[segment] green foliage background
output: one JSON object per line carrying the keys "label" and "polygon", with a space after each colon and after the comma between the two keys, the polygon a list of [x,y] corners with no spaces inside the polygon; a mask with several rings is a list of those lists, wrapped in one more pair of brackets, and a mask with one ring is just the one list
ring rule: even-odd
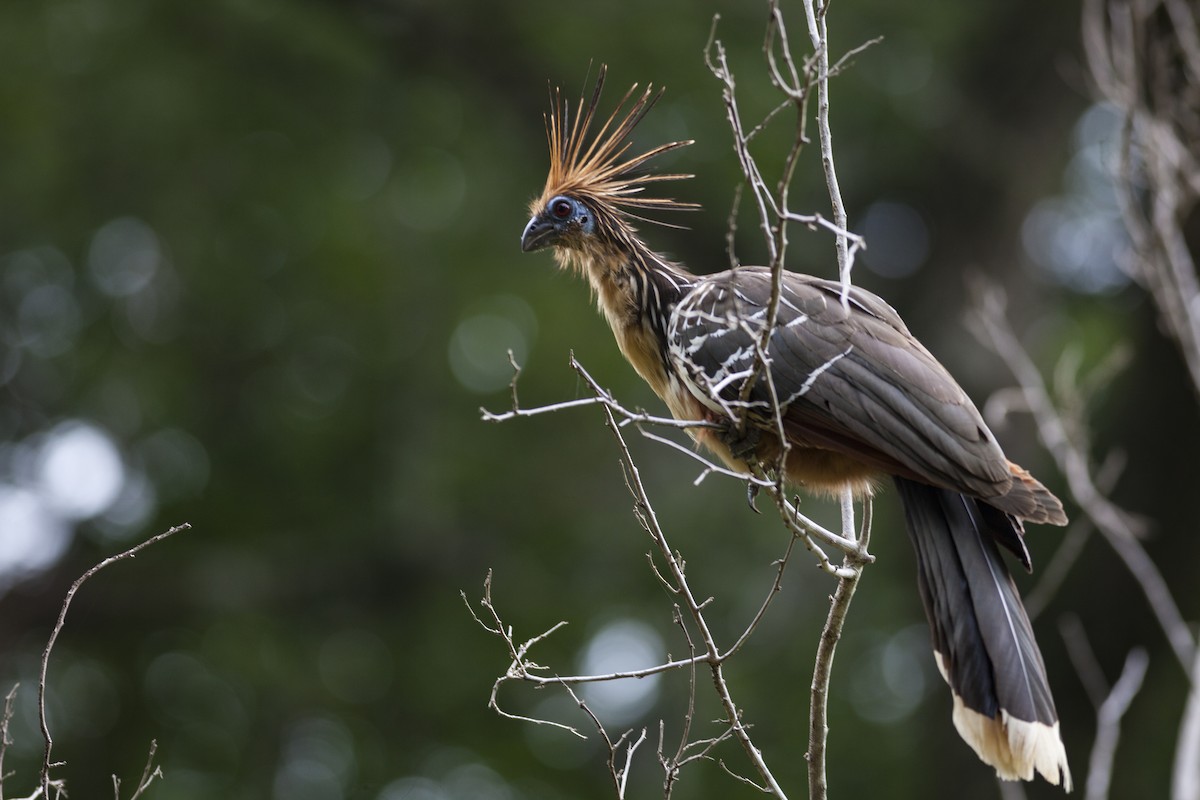
{"label": "green foliage background", "polygon": [[[765,8],[745,1],[510,5],[477,2],[234,0],[184,4],[131,0],[55,0],[0,4],[0,362],[0,480],[19,485],[21,456],[63,420],[86,420],[110,433],[130,474],[144,474],[155,496],[152,515],[131,524],[84,520],[64,557],[0,596],[0,685],[22,682],[5,791],[27,793],[41,752],[33,704],[37,660],[67,586],[88,566],[134,541],[186,520],[194,529],[98,576],[78,597],[50,670],[52,722],[72,797],[106,796],[112,771],[132,781],[154,737],[165,776],[154,798],[599,798],[611,796],[599,745],[498,718],[484,706],[506,652],[470,619],[458,592],[475,598],[493,568],[496,601],[520,638],[570,620],[536,658],[562,672],[578,670],[580,649],[610,621],[634,619],[652,627],[676,656],[685,648],[650,569],[610,439],[594,409],[492,427],[477,409],[507,407],[505,348],[516,348],[524,367],[522,398],[532,405],[586,394],[566,363],[570,351],[630,405],[660,406],[618,355],[582,284],[516,244],[546,169],[542,120],[547,79],[576,94],[601,61],[610,65],[609,104],[634,80],[670,88],[639,134],[644,142],[696,138],[667,165],[699,176],[674,192],[704,205],[685,231],[647,230],[649,240],[702,273],[723,268],[726,221],[738,175],[717,85],[702,60],[715,12],[749,118],[774,104],[760,56]],[[1114,499],[1151,519],[1149,544],[1190,620],[1200,616],[1194,515],[1196,403],[1142,293],[1128,286],[1081,294],[1034,265],[1021,246],[1022,221],[1040,199],[1062,192],[1075,124],[1089,104],[1073,4],[835,2],[829,22],[838,53],[882,34],[832,88],[839,175],[853,223],[880,198],[916,208],[929,230],[929,255],[917,273],[899,280],[859,268],[856,281],[886,296],[980,402],[1009,379],[964,329],[967,276],[985,272],[1009,290],[1014,318],[1046,370],[1070,347],[1091,364],[1125,341],[1135,363],[1096,398],[1097,454],[1118,446],[1129,459]],[[829,759],[836,797],[993,797],[996,783],[952,731],[948,698],[932,667],[900,515],[886,495],[877,506],[874,551],[834,672]],[[1039,626],[1070,755],[1081,780],[1093,732],[1092,713],[1056,631],[1061,614],[1080,616],[1111,679],[1133,644],[1150,648],[1151,674],[1129,717],[1116,772],[1116,796],[1164,796],[1185,682],[1133,583],[1111,553],[1094,540]],[[662,517],[728,642],[766,591],[785,536],[769,518],[748,512],[739,486],[710,481],[695,489],[696,466],[677,454],[638,440],[634,447]],[[736,693],[780,779],[802,797],[809,670],[831,583],[799,555],[768,621],[730,671]],[[159,252],[150,284],[135,295],[106,294],[88,265],[98,232],[114,222],[151,234]],[[631,796],[655,796],[654,731],[663,716],[670,748],[688,692],[683,674],[664,679],[657,704],[635,720],[653,735],[637,758]],[[22,338],[22,304],[34,287],[52,284],[66,293],[43,326],[62,346],[38,349]],[[680,800],[755,796],[709,763],[684,773]],[[999,430],[1011,456],[1064,490],[1026,423]],[[834,251],[828,235],[796,231],[792,268],[832,276]],[[888,686],[888,643],[919,642],[918,688]],[[502,699],[514,712],[546,712],[586,728],[586,719],[540,692],[509,690]],[[794,208],[827,208],[815,148],[797,177]],[[1035,564],[1047,563],[1061,531],[1030,531]],[[885,722],[869,712],[898,693],[918,699]],[[744,216],[738,243],[743,262],[757,258],[754,225]],[[801,9],[787,7],[795,42],[804,43]],[[787,140],[782,127],[760,140],[762,154]],[[744,772],[741,754],[729,745],[721,757]]]}

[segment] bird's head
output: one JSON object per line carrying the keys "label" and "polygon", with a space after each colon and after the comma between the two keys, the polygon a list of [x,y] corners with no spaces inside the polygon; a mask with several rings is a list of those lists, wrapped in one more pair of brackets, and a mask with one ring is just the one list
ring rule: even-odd
{"label": "bird's head", "polygon": [[[635,214],[633,209],[694,209],[700,206],[667,198],[642,196],[646,184],[693,177],[685,174],[646,174],[644,165],[657,155],[691,144],[691,140],[666,143],[639,155],[629,156],[629,135],[662,94],[648,87],[638,96],[635,83],[594,136],[590,135],[607,69],[602,65],[589,103],[580,98],[573,120],[558,88],[551,91],[552,110],[545,116],[551,166],[543,193],[530,204],[531,217],[522,234],[521,247],[526,253],[554,246],[561,258],[571,253],[597,252],[629,242],[634,235],[633,219],[667,224]],[[625,109],[631,98],[636,99]]]}

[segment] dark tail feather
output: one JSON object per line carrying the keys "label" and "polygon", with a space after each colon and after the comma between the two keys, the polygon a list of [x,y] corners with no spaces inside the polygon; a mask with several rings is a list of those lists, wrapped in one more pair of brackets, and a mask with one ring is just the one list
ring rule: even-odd
{"label": "dark tail feather", "polygon": [[1036,770],[1049,782],[1071,790],[1071,778],[1042,658],[1020,597],[995,543],[1019,537],[1018,523],[1003,512],[973,498],[897,477],[895,481],[904,505],[908,530],[917,554],[919,587],[931,629],[937,663],[954,696],[953,722],[962,737],[1001,778],[1031,780]]}

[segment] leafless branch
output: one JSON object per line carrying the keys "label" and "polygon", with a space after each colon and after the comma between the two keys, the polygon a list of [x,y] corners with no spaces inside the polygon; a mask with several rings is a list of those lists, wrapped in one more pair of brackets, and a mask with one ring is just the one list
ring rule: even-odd
{"label": "leafless branch", "polygon": [[[827,700],[834,656],[865,561],[853,554],[846,554],[827,618],[818,645],[811,692],[809,747],[806,758],[809,763],[809,800],[824,800],[828,793],[825,752],[828,733]],[[865,554],[868,545],[871,527],[872,505],[869,497],[863,501],[863,519],[861,531],[855,536],[852,497],[847,491],[842,497],[843,519],[843,536],[856,538]]]}
{"label": "leafless branch", "polygon": [[[817,120],[822,162],[833,213],[834,225],[843,230],[847,229],[847,217],[836,172],[833,150],[832,133],[829,122],[829,85],[830,69],[826,15],[829,0],[803,0],[810,39],[817,59]],[[850,240],[847,236],[839,235],[836,241],[840,279],[848,292],[855,251],[848,246]],[[843,292],[843,303],[847,296]]]}
{"label": "leafless branch", "polygon": [[982,341],[1001,357],[1018,382],[1026,406],[1032,415],[1043,443],[1053,456],[1066,479],[1072,498],[1121,559],[1140,587],[1184,671],[1191,669],[1196,647],[1193,634],[1184,620],[1165,580],[1136,535],[1139,525],[1130,515],[1110,501],[1096,484],[1085,444],[1067,434],[1069,430],[1080,427],[1065,420],[1053,401],[1039,372],[1021,345],[1005,318],[1005,297],[997,287],[980,290],[977,313],[971,318]]}
{"label": "leafless branch", "polygon": [[485,577],[483,596],[478,604],[490,615],[491,623],[480,618],[464,592],[459,593],[475,621],[486,631],[502,639],[506,645],[512,661],[504,674],[497,678],[492,687],[488,707],[505,718],[558,728],[583,739],[588,738],[575,727],[547,719],[532,717],[511,713],[500,706],[498,696],[501,686],[510,680],[521,680],[541,683],[545,677],[536,674],[547,669],[528,659],[528,653],[533,646],[547,638],[568,623],[562,620],[545,631],[517,645],[513,637],[512,627],[504,624],[492,600],[492,573],[490,569]]}
{"label": "leafless branch", "polygon": [[14,711],[13,707],[19,684],[14,684],[4,698],[4,706],[0,721],[0,800],[4,800],[4,782],[10,775],[4,771],[4,759],[8,748],[12,743],[9,732],[9,727]]}
{"label": "leafless branch", "polygon": [[[1181,0],[1085,0],[1082,18],[1083,43],[1096,95],[1123,115],[1119,153],[1112,170],[1125,227],[1133,246],[1124,266],[1153,299],[1163,327],[1178,346],[1196,394],[1200,398],[1200,279],[1183,225],[1200,200],[1200,114],[1200,32],[1195,5]],[[1191,682],[1177,741],[1172,781],[1173,800],[1200,800],[1200,649],[1188,630],[1172,623],[1168,637]]]}
{"label": "leafless branch", "polygon": [[[53,742],[48,723],[46,707],[47,675],[50,657],[58,637],[63,628],[68,610],[75,595],[83,584],[104,568],[120,561],[133,558],[141,551],[181,531],[190,529],[190,524],[184,523],[156,535],[118,554],[105,559],[88,570],[73,583],[66,595],[58,617],[42,655],[38,691],[38,707],[41,730],[44,740],[44,752],[40,778],[40,785],[42,796],[50,797],[50,789],[57,783],[50,778],[50,772],[57,764],[52,761],[52,752]],[[61,784],[57,791],[62,792]],[[152,746],[151,755],[155,752]]]}
{"label": "leafless branch", "polygon": [[1086,800],[1106,800],[1109,793],[1122,719],[1142,686],[1149,661],[1148,653],[1142,648],[1135,648],[1128,653],[1121,673],[1116,683],[1109,688],[1082,625],[1076,617],[1067,617],[1061,622],[1061,632],[1069,654],[1096,710],[1097,733],[1090,756],[1085,793]]}
{"label": "leafless branch", "polygon": [[[157,749],[157,740],[152,740],[149,749],[146,763],[134,792],[130,795],[129,800],[136,800],[141,797],[154,781],[163,777],[162,769],[154,764],[154,760]],[[121,782],[117,776],[113,775],[114,800],[121,800],[120,789]]]}
{"label": "leafless branch", "polygon": [[1196,648],[1196,656],[1190,674],[1190,687],[1181,722],[1173,766],[1171,796],[1173,800],[1200,800],[1200,648]]}
{"label": "leafless branch", "polygon": [[[776,0],[770,0],[768,24],[763,49],[771,82],[786,98],[748,133],[737,102],[735,77],[728,63],[727,54],[716,33],[719,17],[715,17],[705,53],[706,64],[722,85],[726,116],[734,138],[734,149],[745,180],[754,197],[774,282],[764,321],[759,330],[759,351],[766,354],[778,311],[788,242],[788,223],[798,223],[813,228],[822,227],[835,234],[840,276],[847,293],[854,256],[865,244],[861,237],[849,232],[833,160],[832,140],[828,122],[828,83],[830,72],[823,6],[820,10],[820,20],[816,20],[811,0],[806,5],[814,54],[800,67],[795,60],[782,13]],[[808,106],[814,86],[817,90],[821,153],[832,209],[832,222],[818,213],[800,214],[790,210],[788,200],[790,185],[803,149],[810,141],[807,134]],[[749,147],[756,133],[788,106],[793,107],[794,136],[773,189],[769,185]],[[742,381],[741,402],[745,403],[760,374],[767,370],[762,358],[757,360],[749,377]],[[869,43],[853,50],[836,65],[839,70],[852,55],[862,51]],[[733,232],[736,218],[731,216],[729,245],[733,262]],[[745,419],[737,417],[742,430]]]}
{"label": "leafless branch", "polygon": [[1200,37],[1194,5],[1176,0],[1085,0],[1082,20],[1085,51],[1096,94],[1125,117],[1117,164],[1113,165],[1123,217],[1133,246],[1126,269],[1151,294],[1165,328],[1179,346],[1196,392],[1200,396],[1200,280],[1182,228],[1185,219],[1200,198],[1200,156],[1194,144],[1200,137],[1200,118],[1194,113],[1200,102]]}
{"label": "leafless branch", "polygon": [[[1049,562],[1041,571],[1041,577],[1024,599],[1027,613],[1031,620],[1036,619],[1049,604],[1083,551],[1095,530],[1095,526],[1090,518],[1086,516],[1071,525]],[[1110,455],[1097,471],[1095,482],[1106,495],[1116,483],[1123,470],[1124,458]]]}
{"label": "leafless branch", "polygon": [[604,410],[606,424],[617,441],[629,488],[634,497],[636,512],[643,525],[656,543],[674,581],[676,592],[700,634],[701,644],[711,671],[713,682],[736,739],[741,743],[745,752],[772,795],[781,798],[787,797],[762,756],[761,752],[751,740],[740,711],[734,700],[725,677],[721,653],[703,611],[704,603],[699,602],[687,581],[682,563],[667,540],[640,477],[640,471],[634,461],[611,409],[606,406]]}

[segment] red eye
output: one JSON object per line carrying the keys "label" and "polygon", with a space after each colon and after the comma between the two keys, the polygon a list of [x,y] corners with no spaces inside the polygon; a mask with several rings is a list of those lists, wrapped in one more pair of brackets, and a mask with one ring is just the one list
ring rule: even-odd
{"label": "red eye", "polygon": [[551,213],[556,219],[565,220],[571,216],[573,209],[571,202],[563,198],[560,198],[551,202],[550,209]]}

